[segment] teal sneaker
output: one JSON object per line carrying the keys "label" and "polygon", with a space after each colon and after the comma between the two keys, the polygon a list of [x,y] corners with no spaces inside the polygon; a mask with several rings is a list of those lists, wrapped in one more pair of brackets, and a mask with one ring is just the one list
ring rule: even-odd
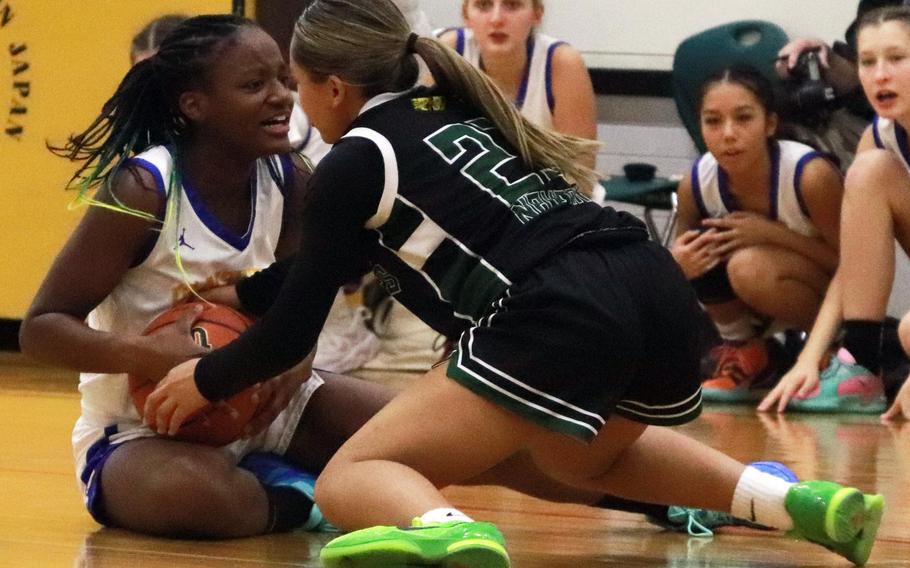
{"label": "teal sneaker", "polygon": [[300,529],[307,531],[327,531],[336,530],[324,518],[314,500],[316,477],[309,473],[291,466],[275,454],[260,452],[245,455],[238,464],[238,466],[251,472],[262,485],[272,487],[290,487],[302,493],[313,504],[308,519]]}
{"label": "teal sneaker", "polygon": [[821,372],[819,385],[804,398],[793,397],[786,406],[788,410],[811,412],[836,412],[880,414],[886,410],[887,406],[882,379],[857,363],[847,349],[841,349],[831,359],[829,365]]}
{"label": "teal sneaker", "polygon": [[[743,526],[763,530],[770,530],[770,528],[763,525],[735,517],[728,513],[704,509],[690,508],[678,506],[669,506],[666,520],[659,520],[649,516],[649,520],[669,529],[681,532],[685,532],[691,537],[710,538],[714,536],[713,529],[728,526]],[[750,466],[795,484],[799,479],[795,473],[782,463],[774,461],[760,461],[747,464]]]}
{"label": "teal sneaker", "polygon": [[494,524],[483,522],[470,522],[456,521],[437,524],[420,525],[419,519],[415,519],[413,526],[406,528],[378,526],[352,532],[334,539],[324,546],[319,556],[325,567],[364,568],[386,568],[394,566],[430,565],[451,568],[508,568],[510,563],[502,535]]}
{"label": "teal sneaker", "polygon": [[667,513],[667,521],[661,525],[676,531],[686,532],[689,536],[703,538],[711,538],[715,535],[713,529],[727,526],[748,526],[754,528],[767,529],[767,527],[736,518],[728,513],[706,509],[689,508],[678,506],[669,506]]}
{"label": "teal sneaker", "polygon": [[785,506],[795,524],[791,534],[821,545],[858,565],[864,565],[870,556],[876,533],[880,524],[884,506],[884,498],[880,495],[863,495],[859,490],[826,481],[809,481],[794,484],[785,497]]}

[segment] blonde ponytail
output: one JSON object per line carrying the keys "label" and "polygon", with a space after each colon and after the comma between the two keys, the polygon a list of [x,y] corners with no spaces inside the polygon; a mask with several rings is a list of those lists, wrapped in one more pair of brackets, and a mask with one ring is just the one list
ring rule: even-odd
{"label": "blonde ponytail", "polygon": [[311,0],[296,23],[291,46],[291,58],[316,78],[334,75],[346,82],[364,89],[364,94],[369,97],[385,92],[397,92],[411,87],[416,83],[419,71],[414,52],[425,61],[434,79],[444,92],[456,96],[483,113],[519,153],[525,164],[532,169],[556,168],[586,191],[597,180],[596,172],[580,163],[583,159],[594,155],[600,146],[598,142],[545,130],[527,121],[487,76],[473,67],[457,53],[433,38],[421,37],[414,39],[403,15],[391,0]]}

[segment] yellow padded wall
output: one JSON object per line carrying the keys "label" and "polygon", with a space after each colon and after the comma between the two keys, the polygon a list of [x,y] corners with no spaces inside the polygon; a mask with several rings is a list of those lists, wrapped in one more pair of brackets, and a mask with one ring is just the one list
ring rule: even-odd
{"label": "yellow padded wall", "polygon": [[[198,14],[231,12],[232,0],[12,0],[0,0],[0,318],[21,319],[52,260],[82,215],[82,208],[71,211],[66,208],[76,193],[62,190],[75,167],[64,159],[55,157],[45,147],[46,141],[63,142],[67,135],[88,126],[128,69],[129,40],[150,20],[166,13]],[[249,1],[245,13],[253,14]]]}

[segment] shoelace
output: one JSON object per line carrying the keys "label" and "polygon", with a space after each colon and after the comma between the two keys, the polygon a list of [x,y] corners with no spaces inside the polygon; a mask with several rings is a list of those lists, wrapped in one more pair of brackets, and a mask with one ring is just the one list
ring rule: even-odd
{"label": "shoelace", "polygon": [[667,518],[671,521],[679,525],[685,524],[686,531],[691,537],[707,538],[711,538],[715,535],[712,530],[705,524],[710,524],[714,526],[722,524],[728,524],[721,519],[722,513],[716,513],[712,511],[680,507],[670,507],[667,514]]}

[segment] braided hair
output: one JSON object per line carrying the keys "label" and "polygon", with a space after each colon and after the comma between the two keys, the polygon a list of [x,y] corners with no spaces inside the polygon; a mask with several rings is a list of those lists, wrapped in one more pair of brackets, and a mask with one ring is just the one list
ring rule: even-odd
{"label": "braided hair", "polygon": [[[80,191],[75,201],[109,208],[153,221],[157,220],[153,214],[127,207],[111,192],[115,204],[104,203],[87,196],[91,190],[101,187],[110,189],[109,184],[128,158],[150,147],[158,145],[178,146],[188,133],[190,125],[179,109],[178,101],[182,92],[203,86],[209,75],[207,71],[223,44],[232,38],[244,27],[258,25],[248,19],[233,15],[205,15],[187,19],[167,34],[155,55],[134,65],[120,83],[116,91],[103,106],[101,112],[87,128],[79,133],[70,135],[67,142],[61,146],[47,145],[54,154],[82,163],[68,182],[67,188]],[[174,166],[168,189],[178,186],[179,168]],[[169,190],[169,196],[177,193]]]}

